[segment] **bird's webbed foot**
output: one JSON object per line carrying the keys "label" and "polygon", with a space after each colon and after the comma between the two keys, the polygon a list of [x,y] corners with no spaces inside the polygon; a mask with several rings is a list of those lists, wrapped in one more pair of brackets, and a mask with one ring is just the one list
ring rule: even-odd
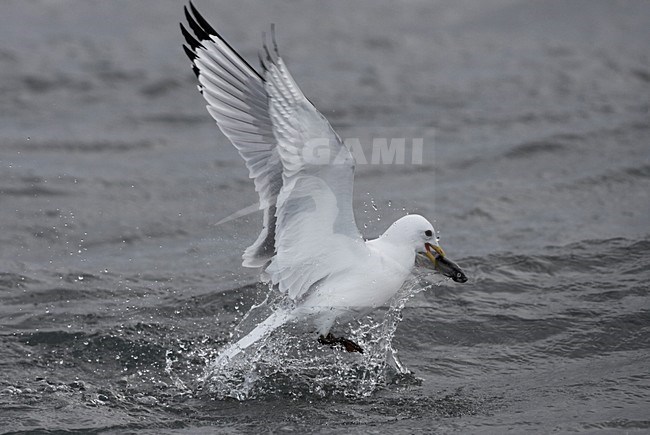
{"label": "bird's webbed foot", "polygon": [[348,352],[353,352],[364,353],[363,349],[356,343],[348,339],[341,337],[335,337],[332,333],[328,333],[327,336],[320,335],[318,339],[319,343],[325,345],[329,345],[333,347],[336,345],[342,346]]}

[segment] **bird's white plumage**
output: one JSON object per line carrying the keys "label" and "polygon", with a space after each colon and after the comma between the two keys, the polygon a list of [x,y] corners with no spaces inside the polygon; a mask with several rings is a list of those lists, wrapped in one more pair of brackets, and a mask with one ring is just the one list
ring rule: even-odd
{"label": "bird's white plumage", "polygon": [[356,226],[352,206],[355,159],[324,117],[301,92],[275,48],[269,50],[266,44],[260,57],[263,71],[261,76],[233,50],[190,4],[191,15],[186,8],[186,17],[194,36],[181,26],[188,45],[186,52],[193,63],[208,110],[224,134],[229,138],[245,161],[260,198],[260,207],[264,212],[264,227],[256,242],[244,252],[244,266],[264,268],[264,275],[292,302],[291,307],[279,310],[222,353],[221,360],[227,360],[288,321],[308,320],[314,323],[319,333],[326,334],[337,319],[352,317],[382,305],[394,296],[407,278],[414,264],[416,252],[423,250],[426,241],[437,245],[433,226],[421,216],[407,216],[397,221],[378,239],[365,242]]}

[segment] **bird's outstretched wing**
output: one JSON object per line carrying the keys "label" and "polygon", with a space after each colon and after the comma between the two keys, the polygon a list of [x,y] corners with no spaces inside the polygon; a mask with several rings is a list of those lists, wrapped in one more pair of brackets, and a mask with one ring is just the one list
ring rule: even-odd
{"label": "bird's outstretched wing", "polygon": [[193,64],[193,69],[199,80],[199,89],[208,104],[207,108],[221,130],[231,141],[237,149],[245,162],[260,198],[260,208],[264,211],[263,228],[255,243],[246,250],[243,257],[243,265],[249,267],[261,267],[274,255],[276,216],[275,218],[277,196],[282,186],[282,167],[277,150],[273,127],[268,108],[268,97],[263,79],[212,27],[198,12],[190,2],[191,13],[185,7],[185,17],[193,35],[181,24],[181,31],[187,43],[183,48]]}
{"label": "bird's outstretched wing", "polygon": [[365,245],[355,223],[352,205],[354,159],[326,119],[301,92],[278,53],[274,38],[270,50],[266,41],[260,57],[264,74],[257,73],[213,28],[190,2],[190,10],[184,8],[191,35],[181,23],[181,30],[188,44],[184,47],[200,83],[199,89],[208,103],[207,108],[224,134],[229,138],[245,161],[260,197],[260,208],[264,210],[264,227],[258,239],[244,254],[244,266],[261,267],[271,261],[266,270],[272,282],[295,300],[325,278],[345,271],[353,258],[366,254]]}

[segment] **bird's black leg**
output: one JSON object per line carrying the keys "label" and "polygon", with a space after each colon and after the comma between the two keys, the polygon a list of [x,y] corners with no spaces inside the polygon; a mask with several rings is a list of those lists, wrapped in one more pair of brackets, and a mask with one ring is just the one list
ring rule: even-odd
{"label": "bird's black leg", "polygon": [[320,335],[318,339],[318,343],[325,345],[330,345],[333,349],[334,345],[338,344],[338,340],[331,332],[327,334],[327,336]]}
{"label": "bird's black leg", "polygon": [[338,342],[338,344],[342,345],[346,350],[348,352],[357,352],[363,354],[364,352],[362,348],[356,343],[348,339],[342,337],[338,337],[340,338],[337,338]]}
{"label": "bird's black leg", "polygon": [[337,345],[344,347],[347,352],[355,352],[364,353],[363,349],[359,345],[352,341],[348,339],[341,337],[336,337],[331,333],[329,333],[325,336],[321,335],[318,340],[320,344],[328,345],[332,346]]}

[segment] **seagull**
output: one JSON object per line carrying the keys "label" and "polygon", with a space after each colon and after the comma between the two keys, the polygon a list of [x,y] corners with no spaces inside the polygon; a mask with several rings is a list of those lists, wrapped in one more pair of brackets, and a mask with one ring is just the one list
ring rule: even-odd
{"label": "seagull", "polygon": [[261,72],[257,71],[210,25],[190,2],[184,9],[188,28],[181,23],[181,32],[186,42],[183,46],[199,82],[198,88],[207,103],[207,110],[244,160],[259,196],[259,207],[263,212],[263,228],[255,241],[243,254],[243,267],[262,268],[262,278],[283,296],[283,304],[240,340],[227,346],[218,357],[218,361],[228,361],[281,326],[290,322],[313,325],[317,333],[319,342],[332,347],[339,346],[350,352],[364,352],[358,344],[346,338],[334,336],[331,330],[334,325],[352,320],[384,305],[394,297],[411,274],[416,264],[424,265],[461,284],[468,279],[459,266],[448,258],[439,244],[434,227],[427,219],[419,215],[407,215],[397,220],[377,239],[365,240],[356,225],[353,210],[354,157],[325,118],[304,95],[294,80],[278,51],[273,25],[270,42],[265,34],[260,56]]}

